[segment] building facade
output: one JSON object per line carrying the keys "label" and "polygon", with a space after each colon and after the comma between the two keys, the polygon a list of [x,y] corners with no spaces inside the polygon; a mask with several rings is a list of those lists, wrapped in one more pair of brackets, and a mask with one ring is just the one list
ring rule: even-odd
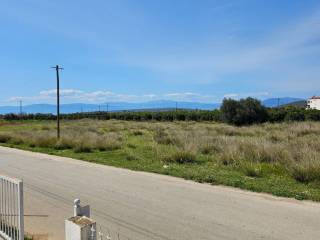
{"label": "building facade", "polygon": [[309,98],[307,102],[307,107],[305,108],[310,109],[315,109],[320,110],[320,96],[314,96],[310,98]]}

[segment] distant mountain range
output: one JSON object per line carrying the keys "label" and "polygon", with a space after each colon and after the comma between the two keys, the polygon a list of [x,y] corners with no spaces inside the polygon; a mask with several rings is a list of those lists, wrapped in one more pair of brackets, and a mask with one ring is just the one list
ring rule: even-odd
{"label": "distant mountain range", "polygon": [[285,105],[287,105],[291,103],[300,101],[304,101],[304,99],[298,98],[286,97],[282,97],[284,98],[270,98],[263,101],[261,102],[267,107],[275,107]]}
{"label": "distant mountain range", "polygon": [[[164,100],[158,101],[153,101],[137,103],[119,102],[115,102],[99,104],[89,104],[79,103],[65,104],[61,104],[60,108],[60,112],[63,113],[89,112],[96,111],[117,111],[132,110],[165,109],[173,109],[177,108],[182,109],[196,109],[209,110],[216,109],[220,107],[220,103],[216,103],[208,104],[210,103],[188,102],[179,102]],[[56,114],[56,105],[52,104],[34,104],[23,106],[22,112],[26,113],[49,113]],[[20,111],[18,106],[0,106],[0,114],[13,113],[17,113]]]}
{"label": "distant mountain range", "polygon": [[[222,103],[211,103],[189,102],[178,102],[167,100],[160,100],[158,101],[153,101],[137,103],[119,102],[115,102],[99,104],[71,103],[73,104],[62,104],[60,109],[61,113],[91,112],[94,111],[121,111],[128,110],[132,111],[143,110],[164,110],[175,109],[176,107],[180,109],[194,109],[209,110],[218,109]],[[56,105],[52,104],[34,104],[30,105],[23,106],[23,113],[49,113],[56,114]],[[279,102],[279,105],[286,105],[295,102],[302,101],[305,99],[286,97],[284,98],[273,98],[267,99],[261,102],[267,107],[277,107]],[[19,106],[0,106],[0,114],[13,113],[19,113]]]}
{"label": "distant mountain range", "polygon": [[292,106],[300,108],[306,108],[307,104],[307,100],[299,100],[301,101],[297,101],[286,104],[283,106]]}

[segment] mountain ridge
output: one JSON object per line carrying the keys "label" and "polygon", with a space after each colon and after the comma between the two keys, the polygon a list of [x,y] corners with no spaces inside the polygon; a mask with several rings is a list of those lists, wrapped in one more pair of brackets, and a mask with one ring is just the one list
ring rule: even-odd
{"label": "mountain ridge", "polygon": [[[75,103],[61,104],[60,109],[61,113],[91,112],[94,111],[123,111],[127,110],[135,111],[142,110],[147,111],[148,109],[153,110],[162,109],[191,109],[208,110],[212,110],[220,108],[221,103],[213,103],[191,102],[183,101],[161,100],[155,100],[157,101],[139,102],[134,103],[126,102],[114,102],[97,104],[83,103]],[[22,107],[23,113],[49,113],[56,114],[56,104],[30,104]],[[267,107],[277,107],[279,101],[279,105],[286,105],[295,102],[305,100],[301,98],[283,97],[285,98],[271,98],[263,100],[262,104]],[[19,113],[20,110],[18,106],[0,106],[0,114],[15,113]]]}

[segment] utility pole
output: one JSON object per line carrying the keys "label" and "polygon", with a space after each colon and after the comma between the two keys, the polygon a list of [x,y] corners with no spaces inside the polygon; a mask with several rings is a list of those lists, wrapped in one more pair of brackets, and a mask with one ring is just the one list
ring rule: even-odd
{"label": "utility pole", "polygon": [[178,102],[176,102],[176,113],[178,110]]}
{"label": "utility pole", "polygon": [[108,114],[109,108],[109,104],[107,102],[106,109],[106,118],[108,121],[109,112]]}
{"label": "utility pole", "polygon": [[54,68],[56,71],[57,87],[57,137],[59,140],[60,136],[60,89],[59,70],[63,70],[63,68],[59,67],[59,65],[54,66],[56,67],[51,67]]}
{"label": "utility pole", "polygon": [[20,100],[19,102],[20,114],[20,118],[22,115],[22,100]]}
{"label": "utility pole", "polygon": [[18,103],[17,108],[18,106],[18,114],[21,118],[22,114],[22,100],[19,100]]}

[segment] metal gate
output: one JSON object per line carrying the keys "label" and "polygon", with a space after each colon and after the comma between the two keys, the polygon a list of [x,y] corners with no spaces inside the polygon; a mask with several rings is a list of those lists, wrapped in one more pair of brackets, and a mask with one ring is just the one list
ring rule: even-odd
{"label": "metal gate", "polygon": [[24,222],[23,199],[23,183],[21,180],[15,179],[0,175],[0,240],[2,236],[2,238],[6,240],[24,240]]}

